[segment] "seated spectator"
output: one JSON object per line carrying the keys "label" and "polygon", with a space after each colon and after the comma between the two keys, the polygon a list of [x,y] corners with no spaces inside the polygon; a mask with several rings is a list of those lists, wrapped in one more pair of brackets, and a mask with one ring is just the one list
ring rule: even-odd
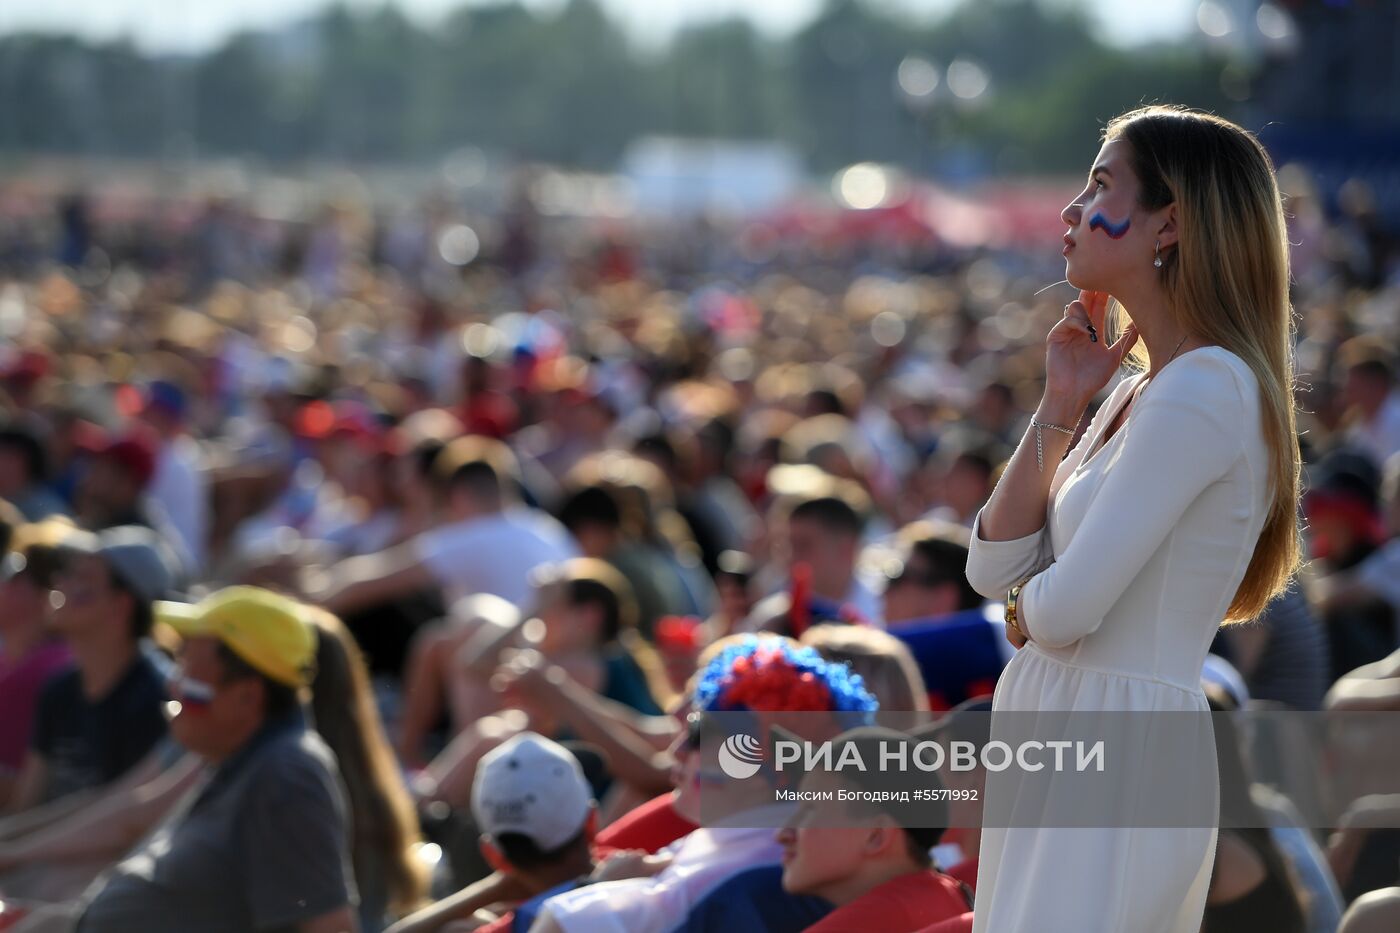
{"label": "seated spectator", "polygon": [[44,440],[36,430],[27,424],[15,421],[0,428],[0,497],[14,506],[28,522],[36,522],[53,515],[63,515],[68,511],[61,499],[47,487],[49,462]]}
{"label": "seated spectator", "polygon": [[55,599],[51,622],[73,655],[73,666],[54,675],[40,692],[30,746],[9,809],[16,810],[111,782],[153,753],[167,730],[162,708],[166,699],[165,678],[141,643],[152,627],[151,603],[166,592],[172,576],[164,546],[149,529],[131,526],[110,529],[98,535],[79,531],[63,541],[61,567],[54,575]]}
{"label": "seated spectator", "polygon": [[997,466],[1009,453],[990,440],[963,437],[948,440],[941,444],[929,467],[935,471],[936,506],[928,512],[926,518],[952,523],[969,529],[978,512],[991,496],[995,483]]}
{"label": "seated spectator", "polygon": [[[573,487],[601,486],[614,496],[621,509],[624,533],[631,543],[647,554],[657,586],[664,599],[665,614],[705,615],[712,611],[715,603],[713,582],[703,562],[703,552],[686,520],[676,508],[673,472],[638,454],[608,451],[584,459],[568,475]],[[649,636],[655,620],[643,612],[640,629]],[[622,557],[625,564],[632,552]]]}
{"label": "seated spectator", "polygon": [[1334,573],[1318,582],[1315,595],[1325,613],[1349,605],[1368,605],[1379,599],[1388,606],[1393,618],[1400,619],[1400,456],[1394,456],[1385,464],[1380,489],[1380,499],[1383,510],[1383,532],[1387,542],[1349,570]]}
{"label": "seated spectator", "polygon": [[1396,390],[1394,349],[1378,337],[1367,335],[1346,341],[1338,350],[1339,363],[1345,371],[1345,380],[1342,387],[1343,399],[1347,407],[1344,417],[1346,441],[1366,452],[1378,463],[1383,463],[1391,456],[1400,451],[1400,391]]}
{"label": "seated spectator", "polygon": [[[484,715],[496,710],[496,700],[485,680],[498,652],[522,639],[523,614],[516,606],[497,596],[483,593],[456,601],[444,619],[417,632],[412,639],[403,676],[403,708],[397,742],[398,756],[409,769],[423,767],[427,737],[448,713],[449,739]],[[477,657],[490,652],[491,656],[478,676],[458,677],[464,671],[463,656]]]}
{"label": "seated spectator", "polygon": [[188,433],[189,400],[185,390],[171,380],[155,380],[146,387],[141,418],[152,430],[156,443],[156,454],[153,475],[149,486],[151,498],[158,503],[178,534],[182,550],[190,557],[190,570],[196,574],[205,566],[208,542],[209,498],[206,480],[202,467],[199,443]]}
{"label": "seated spectator", "polygon": [[[1310,929],[1304,908],[1305,898],[1296,875],[1296,868],[1289,863],[1251,793],[1252,783],[1240,753],[1239,740],[1226,717],[1213,717],[1221,790],[1220,811],[1223,819],[1238,825],[1220,830],[1215,855],[1215,865],[1207,898],[1202,933],[1303,933]],[[1231,710],[1232,703],[1220,688],[1210,684],[1204,687],[1213,712]],[[1335,929],[1338,903],[1325,901],[1317,907],[1331,913],[1330,920],[1314,928]]]}
{"label": "seated spectator", "polygon": [[332,567],[324,584],[308,594],[311,599],[338,613],[406,597],[434,584],[442,589],[448,604],[480,592],[495,595],[519,606],[529,598],[529,574],[535,567],[573,557],[578,551],[565,529],[550,516],[522,504],[518,497],[518,469],[511,451],[498,441],[470,435],[448,444],[435,458],[433,467],[439,500],[450,521],[391,549],[374,554],[350,558]]}
{"label": "seated spectator", "polygon": [[968,531],[941,523],[919,521],[903,528],[897,537],[896,551],[881,561],[887,581],[883,599],[888,631],[910,648],[928,689],[928,702],[934,710],[945,710],[973,697],[990,695],[1011,653],[1001,622],[987,617],[982,596],[970,587],[966,577]]}
{"label": "seated spectator", "polygon": [[[386,915],[400,916],[419,906],[425,887],[424,869],[415,852],[419,839],[417,820],[383,734],[361,657],[347,629],[331,614],[308,606],[307,613],[317,630],[315,671],[310,708],[316,730],[337,758],[352,819],[351,858],[360,899],[360,930],[373,932],[384,928]],[[112,865],[164,818],[203,775],[206,765],[198,755],[188,752],[154,778],[138,783],[123,781],[72,813],[0,846],[0,893],[41,901],[66,902],[76,900],[98,874]]]}
{"label": "seated spectator", "polygon": [[[959,916],[971,907],[971,893],[958,881],[935,870],[929,853],[943,836],[943,826],[903,826],[898,812],[877,804],[854,800],[832,807],[812,801],[803,802],[775,837],[783,847],[783,889],[789,893],[814,895],[832,903],[836,909],[808,929],[809,933],[854,933],[874,929],[890,933],[913,933],[932,922]],[[845,746],[855,745],[865,762],[879,761],[883,745],[908,743],[908,736],[890,729],[855,729],[835,739],[834,760],[839,760]],[[819,770],[806,775],[800,787],[805,791],[859,791],[862,774]],[[921,822],[946,822],[946,807],[941,802],[920,810]]]}
{"label": "seated spectator", "polygon": [[84,895],[79,924],[82,931],[257,931],[292,927],[304,933],[340,933],[355,929],[346,807],[334,758],[322,740],[308,728],[299,703],[315,662],[316,633],[299,605],[267,591],[234,586],[216,593],[195,605],[159,603],[156,614],[184,637],[174,692],[179,708],[170,725],[177,741],[215,767],[213,774],[191,801]]}
{"label": "seated spectator", "polygon": [[527,930],[540,903],[551,896],[577,887],[595,868],[591,847],[597,827],[597,809],[584,771],[571,753],[555,742],[531,732],[523,732],[497,747],[481,760],[471,792],[471,811],[480,834],[480,848],[494,874],[396,924],[389,933],[433,933],[455,920],[488,917],[482,911],[491,906],[514,902],[514,910],[492,920],[486,928],[494,931]]}
{"label": "seated spectator", "polygon": [[929,712],[928,693],[916,662],[906,645],[891,634],[866,626],[853,626],[827,623],[811,627],[802,636],[799,643],[815,648],[828,661],[845,664],[852,673],[860,676],[864,685],[878,699],[881,711],[896,711],[925,713]]}
{"label": "seated spectator", "polygon": [[[667,714],[648,716],[603,697],[574,680],[563,668],[548,663],[537,651],[516,652],[497,672],[492,683],[512,702],[547,712],[582,740],[596,746],[607,759],[612,783],[604,812],[620,814],[600,832],[599,844],[617,848],[643,849],[651,853],[693,830],[697,824],[674,811],[672,789],[673,756],[668,750],[687,729],[685,720],[699,675],[690,677],[683,694],[686,700],[676,699]],[[743,642],[744,636],[727,636],[705,646],[697,657],[701,670],[729,646]]]}
{"label": "seated spectator", "polygon": [[55,518],[38,524],[18,526],[11,538],[12,551],[5,556],[0,589],[0,710],[5,710],[0,719],[0,809],[4,809],[10,801],[30,740],[36,706],[41,689],[50,676],[71,662],[70,650],[47,626],[50,594],[58,564],[58,545],[74,531],[71,523]]}
{"label": "seated spectator", "polygon": [[[1314,468],[1302,503],[1311,538],[1311,555],[1318,570],[1324,574],[1321,615],[1328,636],[1333,678],[1383,657],[1397,646],[1396,611],[1383,597],[1363,588],[1356,590],[1345,585],[1366,560],[1378,552],[1385,539],[1385,528],[1378,505],[1380,477],[1377,465],[1366,454],[1339,448],[1328,453]],[[1335,584],[1327,578],[1340,576]]]}
{"label": "seated spectator", "polygon": [[[584,688],[647,717],[661,714],[661,704],[670,700],[669,689],[654,650],[637,636],[635,604],[622,576],[608,564],[591,558],[579,558],[559,564],[539,568],[534,576],[537,588],[539,654]],[[461,653],[448,658],[449,672],[444,680],[458,696],[453,711],[459,737],[428,768],[433,797],[452,803],[464,801],[479,756],[515,729],[485,735],[483,717],[501,709],[502,696],[491,692],[488,677],[496,668],[513,632],[505,631],[500,638],[467,640],[461,644]],[[532,707],[529,711],[536,728],[553,734],[559,726],[546,707]]]}
{"label": "seated spectator", "polygon": [[[634,931],[729,929],[801,930],[829,912],[829,905],[820,899],[786,894],[781,887],[780,849],[769,828],[701,827],[652,856],[624,852],[607,860],[594,873],[602,882],[549,899],[531,930],[537,933],[607,929]],[[773,782],[779,775],[769,770],[762,781],[738,782],[702,770],[700,746],[710,714],[749,711],[764,721],[764,713],[829,712],[833,735],[868,718],[878,705],[856,676],[823,660],[813,649],[795,647],[790,640],[749,637],[728,644],[702,671],[696,686],[688,731],[673,744],[676,811],[693,822],[699,822],[701,795],[725,788],[727,808],[739,813],[773,807]]]}
{"label": "seated spectator", "polygon": [[571,490],[559,510],[560,519],[578,541],[585,556],[607,561],[623,575],[637,598],[640,631],[649,638],[656,621],[666,616],[694,612],[697,601],[693,599],[673,555],[649,533],[652,523],[649,500],[636,474],[654,474],[653,465],[633,458],[612,458],[612,465],[623,474],[585,483],[582,479],[603,471],[603,465],[590,459],[571,475]]}
{"label": "seated spectator", "polygon": [[177,580],[196,570],[193,558],[185,547],[180,533],[160,503],[147,494],[156,473],[158,453],[158,439],[148,427],[139,426],[125,435],[116,437],[96,452],[80,481],[76,494],[76,514],[81,526],[95,531],[129,525],[148,527],[156,532],[177,560],[175,567]]}
{"label": "seated spectator", "polygon": [[863,527],[861,516],[851,504],[838,495],[825,495],[799,501],[786,517],[785,556],[791,575],[791,588],[771,595],[759,602],[743,626],[747,631],[768,630],[799,637],[808,625],[820,620],[844,620],[880,624],[883,614],[878,595],[857,577],[857,562]]}

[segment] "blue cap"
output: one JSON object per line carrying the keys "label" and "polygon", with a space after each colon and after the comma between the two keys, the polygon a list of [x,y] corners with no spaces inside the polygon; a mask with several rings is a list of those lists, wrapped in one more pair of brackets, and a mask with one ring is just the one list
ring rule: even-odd
{"label": "blue cap", "polygon": [[146,398],[147,409],[157,409],[177,419],[182,419],[187,411],[188,403],[187,396],[183,389],[173,382],[165,380],[156,380],[147,385]]}

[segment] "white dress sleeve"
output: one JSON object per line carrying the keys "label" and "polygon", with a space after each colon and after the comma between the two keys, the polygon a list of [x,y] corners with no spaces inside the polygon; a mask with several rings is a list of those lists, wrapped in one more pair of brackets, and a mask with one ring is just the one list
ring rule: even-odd
{"label": "white dress sleeve", "polygon": [[1188,507],[1207,487],[1224,476],[1244,451],[1241,426],[1247,410],[1238,377],[1228,362],[1212,354],[1196,354],[1164,369],[1154,385],[1146,387],[1123,430],[1130,431],[1115,456],[1071,540],[1056,561],[1025,584],[1019,597],[1021,624],[1033,641],[1048,647],[1065,647],[1094,632],[1180,520]]}
{"label": "white dress sleeve", "polygon": [[[1002,601],[1013,584],[1045,568],[1055,559],[1045,524],[1036,532],[1021,538],[999,541],[984,540],[979,529],[983,509],[979,509],[972,526],[966,575],[972,588],[987,599]],[[1134,379],[1122,379],[1100,406],[1079,440],[1056,468],[1057,472],[1075,470],[1100,430],[1100,420],[1116,416],[1123,399],[1134,384]],[[1052,496],[1059,485],[1058,476],[1050,491]]]}
{"label": "white dress sleeve", "polygon": [[1048,535],[1044,526],[1032,534],[1021,538],[999,541],[989,541],[982,538],[980,533],[981,509],[972,525],[966,574],[972,588],[987,599],[1003,599],[1011,585],[1042,568],[1052,560]]}

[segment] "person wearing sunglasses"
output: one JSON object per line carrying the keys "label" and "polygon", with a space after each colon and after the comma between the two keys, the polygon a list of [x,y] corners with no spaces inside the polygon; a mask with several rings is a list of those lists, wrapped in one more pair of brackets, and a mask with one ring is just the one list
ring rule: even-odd
{"label": "person wearing sunglasses", "polygon": [[98,534],[75,531],[63,540],[49,598],[51,625],[70,649],[74,663],[45,682],[36,707],[30,745],[9,810],[22,811],[37,804],[110,783],[151,756],[165,735],[165,677],[153,653],[143,646],[152,629],[152,603],[171,587],[173,559],[150,529],[124,525]]}
{"label": "person wearing sunglasses", "polygon": [[314,675],[317,637],[307,606],[257,587],[235,586],[213,593],[197,604],[159,602],[155,615],[183,639],[171,689],[171,733],[178,742],[212,766],[209,779],[178,807],[176,813],[81,897],[79,929],[87,933],[134,930],[192,933],[284,929],[307,933],[341,933],[356,930],[347,809],[334,755],[308,723],[301,707]]}

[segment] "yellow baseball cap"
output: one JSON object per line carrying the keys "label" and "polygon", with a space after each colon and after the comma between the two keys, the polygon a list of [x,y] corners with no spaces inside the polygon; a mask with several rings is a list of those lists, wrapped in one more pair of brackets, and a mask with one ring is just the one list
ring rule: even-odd
{"label": "yellow baseball cap", "polygon": [[298,602],[270,591],[253,586],[231,586],[215,592],[194,604],[158,601],[153,606],[156,620],[169,626],[183,637],[215,637],[252,667],[273,680],[294,687],[308,686],[314,671],[316,636],[312,625]]}

